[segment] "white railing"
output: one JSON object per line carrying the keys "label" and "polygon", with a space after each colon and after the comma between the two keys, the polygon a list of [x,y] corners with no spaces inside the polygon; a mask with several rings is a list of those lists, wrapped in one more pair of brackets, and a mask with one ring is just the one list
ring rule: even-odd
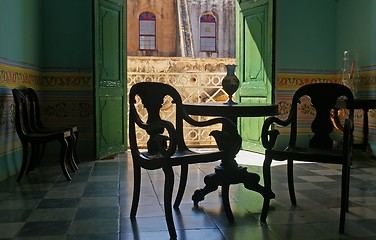
{"label": "white railing", "polygon": [[[128,72],[127,80],[128,92],[133,84],[140,82],[160,82],[169,84],[175,87],[180,94],[184,103],[201,102],[224,102],[228,97],[222,88],[221,82],[226,73],[225,72],[211,73],[188,72],[184,73],[150,73]],[[186,125],[184,134],[187,145],[194,147],[206,147],[215,145],[215,142],[213,138],[208,135],[213,130],[219,128],[196,128],[192,126]],[[174,106],[170,101],[166,100],[162,109],[164,116],[173,123],[175,122],[174,115]],[[146,147],[147,135],[138,128],[137,132],[139,143]],[[198,116],[193,116],[198,120],[204,120],[206,117]],[[139,112],[144,112],[141,103],[139,106]]]}

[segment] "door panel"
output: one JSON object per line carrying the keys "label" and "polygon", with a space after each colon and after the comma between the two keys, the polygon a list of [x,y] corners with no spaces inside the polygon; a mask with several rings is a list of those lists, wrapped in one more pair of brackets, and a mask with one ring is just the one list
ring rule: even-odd
{"label": "door panel", "polygon": [[[261,103],[272,103],[273,83],[273,41],[272,32],[273,0],[260,0],[258,1],[240,1],[237,6],[237,35],[238,53],[237,51],[238,74],[241,84],[237,95],[238,101],[242,102]],[[241,118],[238,126],[243,139],[242,149],[258,152],[263,152],[264,150],[261,144],[261,130],[265,117],[257,118]]]}
{"label": "door panel", "polygon": [[97,159],[103,158],[126,150],[126,87],[124,73],[125,64],[124,63],[125,55],[124,46],[124,25],[125,27],[124,7],[122,1],[116,2],[112,2],[104,0],[96,0],[95,9],[95,87],[96,114],[96,155]]}

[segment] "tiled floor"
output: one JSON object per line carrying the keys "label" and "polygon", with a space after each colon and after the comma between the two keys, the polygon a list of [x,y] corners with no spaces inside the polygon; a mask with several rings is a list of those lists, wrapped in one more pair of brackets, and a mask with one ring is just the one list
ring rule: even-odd
{"label": "tiled floor", "polygon": [[[61,174],[58,166],[43,167],[26,177],[19,183],[12,177],[0,183],[0,239],[34,239],[43,240],[80,239],[101,240],[114,239],[157,240],[169,238],[164,217],[162,201],[163,175],[161,171],[143,171],[142,193],[137,218],[133,221],[129,217],[133,185],[132,163],[130,158],[127,152],[114,159],[79,163],[79,173],[73,174],[72,182],[67,182]],[[259,219],[262,203],[261,195],[245,189],[241,184],[231,186],[231,205],[236,221],[232,224],[228,223],[221,205],[221,197],[220,190],[211,193],[195,208],[192,203],[191,196],[194,190],[203,186],[203,178],[207,173],[211,173],[217,164],[202,164],[191,166],[186,193],[179,211],[175,211],[175,222],[179,239],[231,240],[258,239],[276,240],[367,239],[376,239],[376,162],[358,157],[351,170],[351,180],[350,207],[345,229],[346,233],[342,235],[338,233],[340,173],[337,166],[318,164],[295,164],[295,176],[298,207],[291,207],[286,186],[286,165],[275,165],[272,170],[275,196],[267,219],[268,225],[260,224]],[[261,173],[262,157],[241,153],[238,158],[238,163],[253,163],[247,167],[249,171]],[[361,152],[356,156],[363,156]]]}

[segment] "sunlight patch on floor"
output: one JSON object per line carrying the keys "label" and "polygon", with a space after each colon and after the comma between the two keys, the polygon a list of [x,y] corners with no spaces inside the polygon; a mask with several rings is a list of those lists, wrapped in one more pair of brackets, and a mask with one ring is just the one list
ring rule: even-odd
{"label": "sunlight patch on floor", "polygon": [[[263,166],[264,158],[264,154],[257,153],[243,150],[240,150],[235,159],[236,160],[238,164],[250,165],[255,166]],[[283,162],[279,161],[273,161],[271,165],[271,166],[284,165],[287,163],[284,160]]]}

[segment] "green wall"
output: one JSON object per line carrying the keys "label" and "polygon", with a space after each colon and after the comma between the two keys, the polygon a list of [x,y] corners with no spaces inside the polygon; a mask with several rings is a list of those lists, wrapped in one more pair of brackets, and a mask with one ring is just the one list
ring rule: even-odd
{"label": "green wall", "polygon": [[276,59],[277,69],[295,69],[324,70],[339,71],[342,65],[343,52],[346,50],[354,50],[358,53],[360,66],[374,65],[376,62],[376,1],[374,0],[300,0],[284,0],[282,1],[277,1],[277,34],[276,47],[277,45]]}
{"label": "green wall", "polygon": [[42,50],[43,53],[42,66],[46,67],[81,68],[87,68],[91,69],[93,64],[92,43],[92,32],[93,28],[92,23],[92,0],[41,0],[43,9],[42,20],[43,29]]}
{"label": "green wall", "polygon": [[336,32],[336,0],[284,0],[282,1],[277,1],[277,13],[276,48],[277,46],[276,59],[277,69],[310,69],[331,70],[335,68],[335,59],[336,37],[334,33]]}
{"label": "green wall", "polygon": [[1,34],[0,41],[0,57],[16,61],[37,65],[41,62],[41,41],[42,37],[41,33],[42,29],[41,23],[41,1],[37,0],[0,0],[0,30]]}
{"label": "green wall", "polygon": [[70,68],[92,68],[92,0],[0,0],[0,30],[1,34],[0,43],[0,57],[15,61],[36,65],[37,67]]}
{"label": "green wall", "polygon": [[359,66],[367,66],[376,64],[376,0],[357,0],[356,3],[352,0],[338,0],[337,37],[337,53],[336,51],[337,66],[341,68],[343,53],[346,50],[356,51],[358,54]]}

